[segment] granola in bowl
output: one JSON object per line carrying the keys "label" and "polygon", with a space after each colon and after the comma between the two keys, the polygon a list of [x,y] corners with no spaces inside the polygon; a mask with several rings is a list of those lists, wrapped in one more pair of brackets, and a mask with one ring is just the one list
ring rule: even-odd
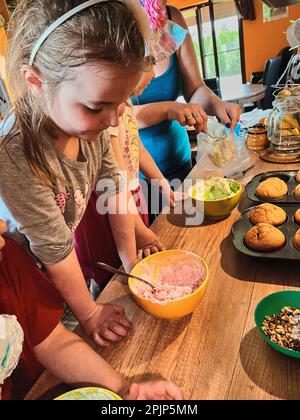
{"label": "granola in bowl", "polygon": [[300,308],[295,308],[288,306],[284,306],[281,310],[279,314],[274,314],[271,316],[265,316],[262,326],[262,329],[266,336],[274,343],[279,345],[284,348],[300,352]]}

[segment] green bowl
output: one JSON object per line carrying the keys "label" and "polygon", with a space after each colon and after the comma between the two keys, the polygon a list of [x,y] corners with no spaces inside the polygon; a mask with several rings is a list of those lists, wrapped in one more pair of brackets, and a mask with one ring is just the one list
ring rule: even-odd
{"label": "green bowl", "polygon": [[282,291],[271,294],[267,296],[259,302],[255,310],[254,317],[256,325],[261,335],[266,342],[272,347],[276,350],[288,356],[300,359],[300,352],[288,349],[285,348],[271,341],[265,334],[262,329],[262,324],[265,316],[271,316],[274,314],[279,314],[281,309],[285,306],[289,306],[297,308],[300,308],[300,291]]}

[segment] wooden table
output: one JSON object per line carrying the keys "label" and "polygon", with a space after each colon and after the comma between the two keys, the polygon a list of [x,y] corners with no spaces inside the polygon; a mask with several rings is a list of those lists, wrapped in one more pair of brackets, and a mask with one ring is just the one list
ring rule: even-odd
{"label": "wooden table", "polygon": [[[210,272],[208,288],[203,300],[193,314],[182,319],[169,321],[154,318],[141,310],[133,301],[126,286],[116,281],[111,281],[101,295],[99,302],[111,302],[123,305],[129,318],[134,326],[132,334],[124,341],[108,349],[99,350],[105,359],[121,374],[136,381],[152,378],[166,378],[175,382],[183,391],[186,399],[300,399],[300,362],[279,353],[266,344],[256,329],[253,316],[256,305],[265,296],[275,291],[293,289],[300,290],[299,262],[259,262],[236,251],[232,245],[231,226],[239,216],[239,212],[236,208],[227,219],[217,222],[207,222],[201,226],[187,228],[183,226],[183,215],[161,215],[155,223],[153,228],[159,235],[167,248],[176,248],[189,250],[198,254],[206,260]],[[27,399],[37,399],[43,395],[52,396],[51,389],[60,383],[46,371],[29,392]],[[248,171],[242,182],[247,182],[257,173],[269,170],[297,168],[295,164],[287,166],[267,163],[258,159],[256,167]],[[244,196],[238,209],[244,208],[250,204]],[[196,177],[198,170],[195,166],[191,176]]]}
{"label": "wooden table", "polygon": [[266,86],[259,84],[252,84],[248,83],[239,85],[240,84],[230,84],[226,85],[224,82],[224,85],[221,85],[221,94],[222,100],[229,102],[235,102],[239,104],[243,108],[246,104],[251,103],[255,103],[259,101],[264,98],[265,94]]}

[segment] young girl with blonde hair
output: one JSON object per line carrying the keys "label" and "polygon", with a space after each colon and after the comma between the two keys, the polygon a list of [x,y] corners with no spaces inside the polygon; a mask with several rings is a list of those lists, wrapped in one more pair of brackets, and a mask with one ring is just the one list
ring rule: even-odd
{"label": "young girl with blonde hair", "polygon": [[[92,191],[105,195],[105,205],[108,209],[110,223],[120,257],[126,270],[130,270],[136,261],[137,253],[134,231],[134,216],[127,211],[128,195],[111,149],[109,137],[105,130],[110,126],[117,126],[119,121],[119,109],[137,85],[145,68],[145,55],[148,24],[143,11],[135,1],[71,0],[59,1],[28,0],[20,2],[11,19],[9,30],[9,43],[7,56],[9,83],[14,102],[14,125],[5,136],[6,123],[3,129],[3,139],[0,155],[1,176],[0,181],[0,196],[16,221],[18,231],[29,243],[31,251],[44,266],[49,278],[88,334],[92,336],[96,343],[104,346],[127,335],[131,325],[126,318],[123,308],[115,305],[96,305],[89,294],[73,247],[73,234],[83,216]],[[125,211],[119,211],[120,204],[125,207]]]}
{"label": "young girl with blonde hair", "polygon": [[[139,170],[155,185],[157,195],[161,191],[167,206],[174,207],[177,202],[185,198],[185,194],[172,191],[169,184],[156,165],[153,159],[140,140],[133,106],[129,98],[120,110],[120,118],[118,127],[109,127],[109,132],[114,153],[119,166],[126,176],[128,189],[133,197],[132,204],[136,207],[140,216],[135,217],[135,228],[139,258],[164,249],[158,237],[149,227],[148,208],[139,180]],[[106,253],[100,245],[98,237],[106,232],[105,220],[102,215],[97,214],[95,193],[93,193],[84,216],[75,234],[77,254],[81,265],[86,276],[95,279],[100,286],[107,282],[107,274],[103,270],[95,269],[93,262],[100,260],[116,267],[120,265],[118,257],[113,243],[106,240],[107,245]],[[186,35],[186,31],[175,24],[169,22],[150,32],[150,48],[156,63],[172,54],[182,43]],[[149,65],[144,71],[139,83],[133,91],[133,95],[140,95],[150,82],[154,75],[153,65]],[[186,108],[191,109],[190,105],[181,104],[183,113]]]}

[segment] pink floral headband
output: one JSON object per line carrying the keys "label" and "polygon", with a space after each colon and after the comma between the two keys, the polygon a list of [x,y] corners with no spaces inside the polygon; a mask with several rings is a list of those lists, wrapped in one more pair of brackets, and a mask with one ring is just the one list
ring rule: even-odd
{"label": "pink floral headband", "polygon": [[140,3],[144,9],[148,17],[149,24],[152,30],[151,41],[151,53],[155,58],[156,62],[162,61],[174,53],[183,43],[187,33],[187,31],[180,26],[168,19],[165,4],[164,6],[163,0],[140,0]]}
{"label": "pink floral headband", "polygon": [[158,29],[162,28],[166,25],[167,21],[167,15],[166,10],[163,4],[162,0],[140,0],[140,2],[147,14],[151,29],[155,30]]}

